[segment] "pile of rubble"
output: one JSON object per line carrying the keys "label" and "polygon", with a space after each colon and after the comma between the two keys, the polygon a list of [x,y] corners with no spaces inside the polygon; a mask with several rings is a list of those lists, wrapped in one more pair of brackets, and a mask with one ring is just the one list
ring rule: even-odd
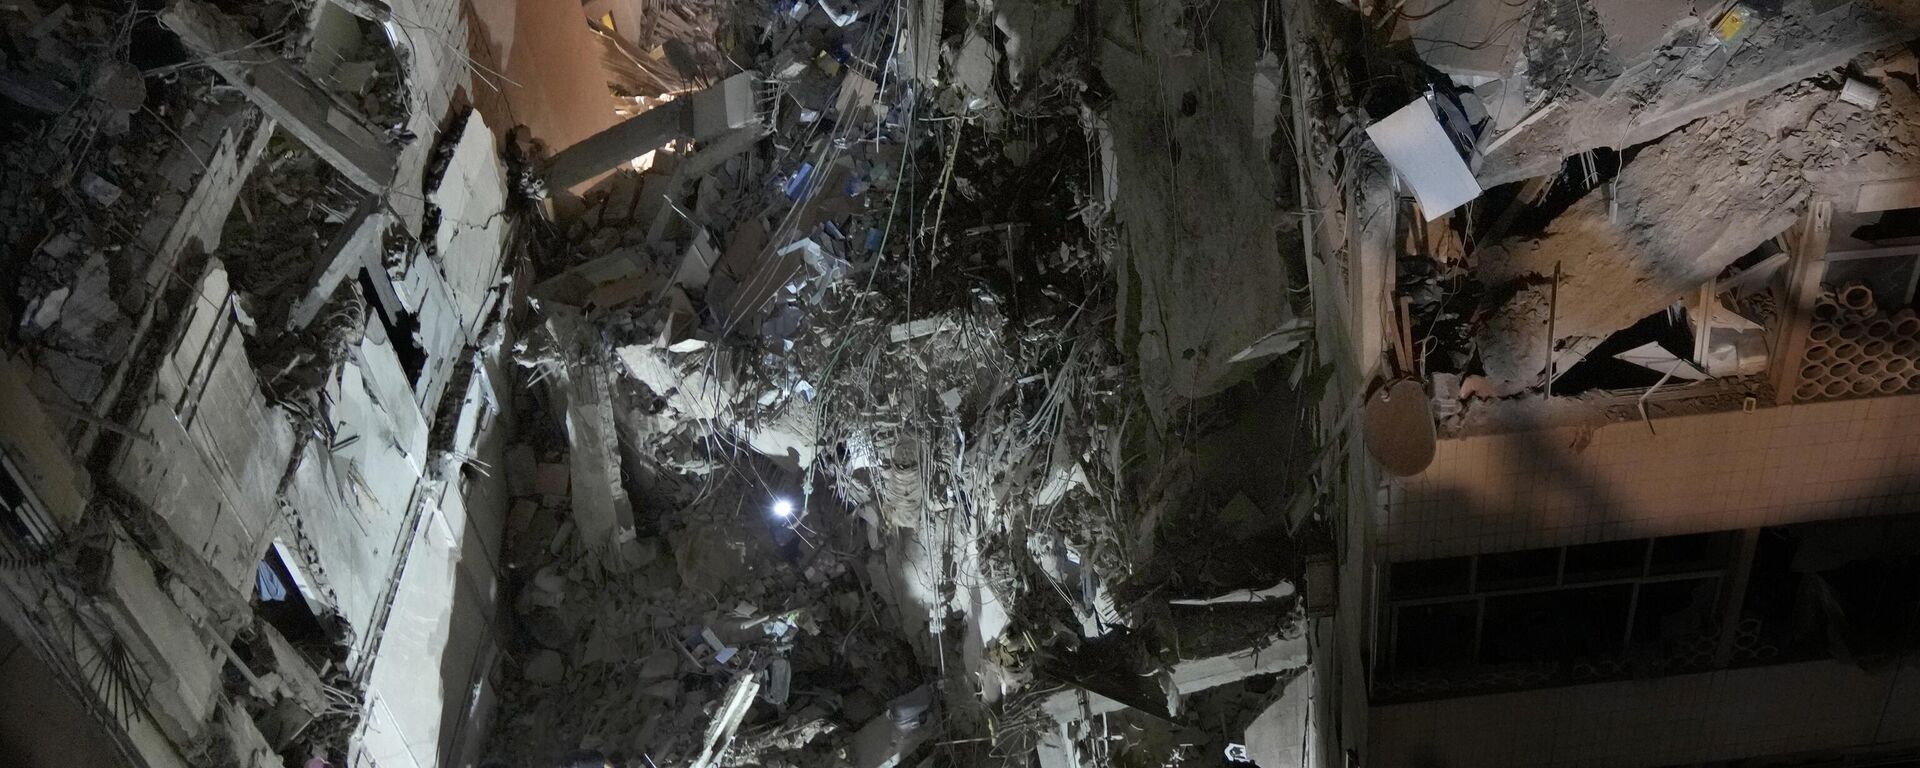
{"label": "pile of rubble", "polygon": [[[1866,233],[1883,212],[1899,209],[1920,156],[1915,58],[1905,44],[1920,28],[1914,9],[1891,3],[1712,3],[1650,9],[1611,0],[1539,0],[1522,3],[1413,3],[1380,10],[1374,20],[1393,37],[1407,36],[1424,70],[1402,70],[1369,92],[1414,94],[1372,117],[1369,136],[1418,204],[1397,209],[1411,222],[1382,237],[1399,254],[1392,278],[1401,301],[1384,336],[1404,361],[1398,374],[1432,378],[1442,429],[1497,428],[1475,409],[1639,419],[1653,409],[1717,408],[1746,399],[1784,401],[1898,392],[1905,386],[1882,376],[1869,382],[1800,376],[1799,351],[1820,291],[1844,288],[1844,268],[1825,276],[1826,226]],[[1915,300],[1904,290],[1878,297],[1874,311],[1896,314]],[[1614,403],[1672,385],[1681,402]],[[1866,249],[1898,239],[1861,241],[1835,231],[1833,248]],[[1822,205],[1836,211],[1833,224],[1808,212]],[[1553,394],[1586,401],[1547,402]]]}
{"label": "pile of rubble", "polygon": [[137,319],[125,308],[142,306],[143,270],[153,257],[144,247],[148,212],[186,194],[200,169],[190,157],[172,157],[181,145],[203,154],[211,149],[201,140],[209,125],[220,123],[218,104],[231,106],[204,74],[180,67],[149,80],[141,68],[171,65],[155,44],[152,20],[139,20],[133,9],[115,4],[63,4],[47,9],[29,1],[8,10],[1,50],[0,94],[9,105],[0,170],[0,241],[9,244],[0,264],[8,278],[1,303],[21,336],[35,343],[42,376],[38,394],[69,403],[88,404],[105,389],[107,372],[127,353]]}
{"label": "pile of rubble", "polygon": [[[621,129],[628,138],[678,119],[634,166],[583,168],[587,150],[571,147],[552,158],[554,229],[532,245],[534,327],[516,354],[552,437],[507,472],[531,479],[512,519],[518,637],[494,755],[513,762],[590,748],[625,764],[800,765],[832,760],[869,768],[897,765],[930,740],[957,762],[1020,761],[1089,715],[1071,692],[1090,688],[1173,718],[1183,691],[1302,664],[1271,645],[1301,641],[1286,527],[1273,528],[1245,498],[1182,497],[1209,469],[1130,466],[1128,444],[1154,431],[1124,349],[1113,340],[1117,306],[1108,129],[1083,100],[1092,89],[1061,70],[1025,74],[1052,89],[1008,98],[992,62],[1032,53],[968,27],[942,43],[938,8],[794,3],[733,33],[763,43],[740,62],[758,67],[697,92],[658,99]],[[1205,537],[1163,536],[1158,526],[1203,525],[1223,506],[1223,530],[1262,530],[1244,559],[1184,575],[1176,564],[1214,546]],[[1152,440],[1199,441],[1220,428],[1211,417]],[[1208,661],[1262,653],[1264,661],[1223,677]],[[1163,513],[1145,514],[1124,497],[1147,483]]]}

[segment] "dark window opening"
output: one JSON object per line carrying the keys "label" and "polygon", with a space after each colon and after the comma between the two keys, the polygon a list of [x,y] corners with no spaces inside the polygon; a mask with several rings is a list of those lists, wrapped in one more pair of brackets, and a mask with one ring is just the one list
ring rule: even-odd
{"label": "dark window opening", "polygon": [[1911,305],[1910,294],[1916,281],[1916,272],[1920,270],[1920,257],[1910,253],[1860,258],[1833,258],[1825,263],[1821,281],[1826,286],[1837,289],[1856,282],[1872,290],[1874,306],[1879,312],[1890,314]]}
{"label": "dark window opening", "polygon": [[[1573,155],[1564,161],[1562,171],[1539,201],[1529,207],[1516,218],[1512,228],[1512,235],[1536,235],[1544,232],[1549,225],[1595,188],[1606,185],[1613,180],[1635,152],[1631,149],[1624,153],[1607,148],[1597,148],[1589,152]],[[1491,201],[1486,210],[1495,211],[1504,209],[1498,201]],[[1508,186],[1517,192],[1525,185],[1517,182]]]}
{"label": "dark window opening", "polygon": [[301,592],[291,570],[281,558],[277,548],[270,547],[262,561],[256,564],[254,602],[258,614],[291,642],[297,644],[307,641],[323,642],[326,638],[325,630],[307,597]]}
{"label": "dark window opening", "polygon": [[1517,595],[1489,599],[1479,662],[1488,665],[1518,662],[1584,663],[1621,650],[1633,593],[1633,585],[1612,586]]}
{"label": "dark window opening", "polygon": [[129,43],[127,53],[130,64],[144,71],[181,64],[189,60],[188,51],[177,35],[165,27],[159,20],[158,12],[165,9],[166,3],[161,0],[140,0],[135,5],[142,13],[133,14],[133,22],[129,31]]}
{"label": "dark window opening", "polygon": [[1479,571],[1475,587],[1481,591],[1490,590],[1553,585],[1557,579],[1560,562],[1560,549],[1540,549],[1484,555],[1479,558]]}
{"label": "dark window opening", "polygon": [[1464,594],[1469,590],[1473,557],[1454,557],[1430,560],[1396,563],[1389,565],[1389,594],[1396,598],[1431,597]]}
{"label": "dark window opening", "polygon": [[[417,388],[429,354],[420,344],[416,335],[421,325],[415,313],[410,313],[398,308],[386,308],[382,302],[374,300],[368,303],[379,310],[375,314],[381,322],[387,338],[411,384]],[[366,269],[359,274],[363,295],[371,297],[379,296],[372,278]]]}
{"label": "dark window opening", "polygon": [[1727,565],[1732,551],[1734,537],[1726,532],[1716,532],[1663,537],[1653,541],[1649,564],[1649,573],[1656,575],[1699,571],[1723,568]]}
{"label": "dark window opening", "polygon": [[17,475],[12,461],[0,455],[0,567],[15,568],[38,562],[50,552],[57,530],[51,517],[30,495],[26,486]]}
{"label": "dark window opening", "polygon": [[1553,385],[1554,395],[1568,396],[1599,389],[1625,389],[1655,386],[1666,372],[1621,359],[1615,356],[1652,342],[1681,361],[1692,358],[1695,341],[1692,323],[1684,310],[1662,310],[1607,338],[1578,362],[1565,369]]}
{"label": "dark window opening", "polygon": [[1637,648],[1653,646],[1663,650],[1671,649],[1672,645],[1713,631],[1712,621],[1718,593],[1719,580],[1710,578],[1649,584],[1641,588],[1634,614],[1634,624],[1629,643]]}
{"label": "dark window opening", "polygon": [[1717,660],[1725,580],[1739,536],[1736,532],[1713,532],[1390,563],[1373,694],[1376,699],[1394,701],[1695,671],[1712,667]]}
{"label": "dark window opening", "polygon": [[1568,582],[1599,581],[1633,576],[1639,573],[1644,564],[1645,554],[1649,541],[1642,539],[1571,546],[1567,549],[1566,576]]}
{"label": "dark window opening", "polygon": [[1920,208],[1906,208],[1882,211],[1875,222],[1855,228],[1850,234],[1851,238],[1879,245],[1895,245],[1920,242]]}
{"label": "dark window opening", "polygon": [[1392,663],[1396,670],[1415,670],[1441,668],[1460,665],[1471,657],[1479,613],[1478,601],[1467,601],[1403,607],[1396,610],[1394,617],[1397,638]]}
{"label": "dark window opening", "polygon": [[1743,607],[1733,660],[1736,665],[1827,658],[1859,662],[1862,658],[1906,651],[1915,648],[1920,636],[1920,518],[1895,517],[1836,521],[1769,528],[1761,533]]}

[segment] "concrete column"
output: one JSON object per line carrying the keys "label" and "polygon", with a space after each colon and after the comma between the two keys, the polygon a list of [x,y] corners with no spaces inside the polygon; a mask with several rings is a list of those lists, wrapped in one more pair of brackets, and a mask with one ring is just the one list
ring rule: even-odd
{"label": "concrete column", "polygon": [[161,20],[230,84],[239,89],[262,110],[356,185],[374,192],[384,192],[394,180],[397,154],[383,135],[367,127],[363,119],[334,101],[325,89],[304,75],[296,64],[268,51],[250,49],[254,41],[222,13],[198,0],[177,0],[160,13]]}
{"label": "concrete column", "polygon": [[548,172],[548,185],[557,193],[614,169],[638,156],[657,149],[688,133],[691,114],[690,103],[684,99],[663,104],[585,139],[559,152],[552,157]]}
{"label": "concrete column", "polygon": [[581,141],[555,154],[550,162],[547,179],[550,189],[565,190],[602,174],[681,137],[690,137],[697,141],[708,141],[754,123],[757,119],[753,95],[754,72],[741,72],[700,92],[663,104]]}

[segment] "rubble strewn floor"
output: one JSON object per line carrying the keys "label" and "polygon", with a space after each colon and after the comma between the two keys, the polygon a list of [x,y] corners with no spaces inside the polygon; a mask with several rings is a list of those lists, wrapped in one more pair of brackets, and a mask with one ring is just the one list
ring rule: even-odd
{"label": "rubble strewn floor", "polygon": [[0,345],[0,388],[20,412],[1,426],[0,619],[39,665],[22,673],[126,765],[353,766],[1174,766],[1205,761],[1335,765],[1369,700],[1367,631],[1391,563],[1371,561],[1376,512],[1460,436],[1658,420],[1666,416],[1920,393],[1920,73],[1914,11],[1888,1],[1654,4],[1632,0],[1149,3],[346,0],[19,2],[0,8],[0,303],[12,331]]}

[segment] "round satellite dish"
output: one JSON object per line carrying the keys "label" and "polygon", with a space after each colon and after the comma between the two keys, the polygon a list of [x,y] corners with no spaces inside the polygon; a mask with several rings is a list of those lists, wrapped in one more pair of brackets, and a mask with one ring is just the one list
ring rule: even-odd
{"label": "round satellite dish", "polygon": [[1417,475],[1429,466],[1436,454],[1436,435],[1430,401],[1419,381],[1412,379],[1403,379],[1379,388],[1366,402],[1362,415],[1365,445],[1372,456],[1389,474],[1402,477]]}

